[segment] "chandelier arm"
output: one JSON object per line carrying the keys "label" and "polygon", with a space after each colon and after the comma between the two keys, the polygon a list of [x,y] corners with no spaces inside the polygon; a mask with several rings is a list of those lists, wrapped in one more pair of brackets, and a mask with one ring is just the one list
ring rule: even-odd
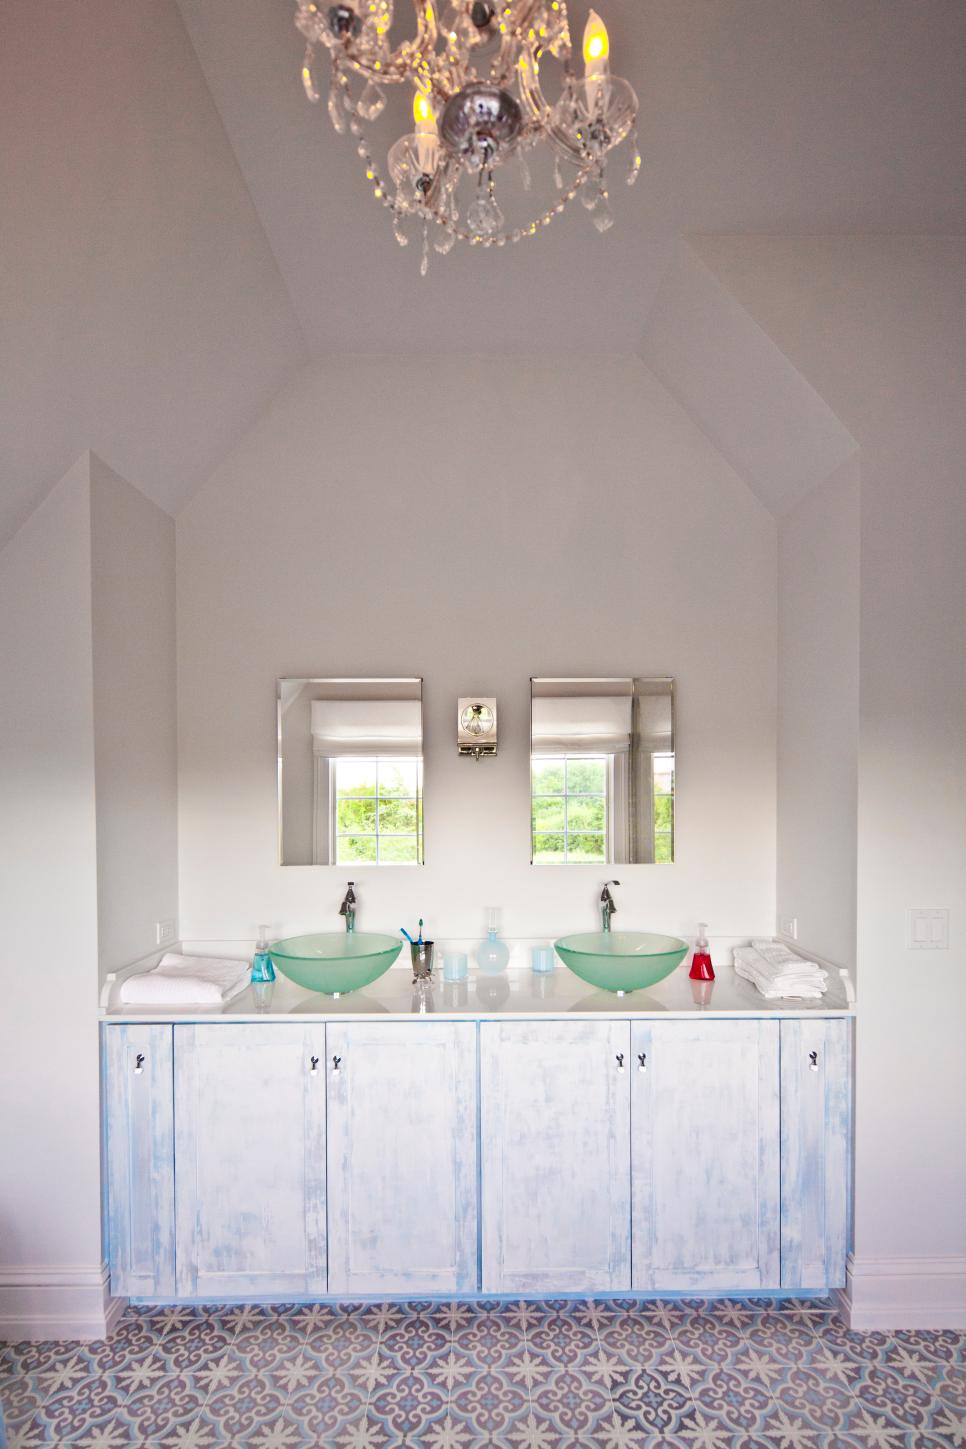
{"label": "chandelier arm", "polygon": [[554,119],[554,108],[549,105],[543,93],[539,77],[539,48],[529,45],[521,56],[518,65],[520,93],[526,108],[530,113],[534,128],[544,132],[563,156],[579,167],[588,167],[589,161],[586,151],[572,140]]}
{"label": "chandelier arm", "polygon": [[428,89],[431,79],[431,61],[438,37],[438,25],[433,0],[413,0],[417,21],[417,34],[413,40],[405,41],[386,56],[369,63],[361,53],[362,49],[350,35],[343,44],[342,53],[353,70],[376,83],[392,84],[412,82],[414,75],[422,80]]}

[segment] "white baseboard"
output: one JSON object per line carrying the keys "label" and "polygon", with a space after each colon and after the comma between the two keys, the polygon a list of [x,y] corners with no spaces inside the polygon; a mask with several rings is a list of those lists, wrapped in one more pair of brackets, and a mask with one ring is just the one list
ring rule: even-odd
{"label": "white baseboard", "polygon": [[840,1296],[840,1306],[851,1328],[857,1330],[939,1329],[966,1329],[966,1256],[878,1259],[856,1258],[850,1254],[847,1265],[847,1286]]}
{"label": "white baseboard", "polygon": [[127,1299],[111,1297],[107,1263],[90,1267],[78,1266],[52,1267],[28,1266],[8,1267],[0,1265],[0,1341],[49,1340],[96,1340],[108,1336],[125,1308]]}

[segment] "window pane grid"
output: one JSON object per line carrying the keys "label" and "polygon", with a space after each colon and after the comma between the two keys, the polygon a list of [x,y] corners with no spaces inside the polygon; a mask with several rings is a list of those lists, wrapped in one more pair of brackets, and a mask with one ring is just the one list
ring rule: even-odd
{"label": "window pane grid", "polygon": [[654,863],[671,863],[674,858],[674,754],[655,754],[652,758],[652,781],[654,848]]}
{"label": "window pane grid", "polygon": [[532,758],[532,857],[536,862],[558,860],[605,861],[608,823],[607,762],[604,756],[575,756],[536,757]]}
{"label": "window pane grid", "polygon": [[413,758],[381,758],[361,759],[346,757],[335,760],[335,831],[336,863],[417,864],[421,857],[422,805],[419,785],[421,760]]}

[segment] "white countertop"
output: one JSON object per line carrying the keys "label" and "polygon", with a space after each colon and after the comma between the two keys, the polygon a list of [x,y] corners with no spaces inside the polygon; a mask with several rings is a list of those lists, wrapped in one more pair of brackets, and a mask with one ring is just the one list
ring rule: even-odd
{"label": "white countertop", "polygon": [[393,967],[370,987],[336,998],[302,989],[280,975],[271,987],[249,987],[225,1006],[133,1007],[118,1003],[101,1011],[102,1020],[117,1022],[165,1022],[294,1020],[409,1019],[415,1015],[432,1015],[442,1019],[523,1019],[537,1017],[607,1017],[613,1019],[636,1019],[650,1017],[755,1017],[784,1018],[852,1016],[856,1009],[849,999],[844,978],[830,970],[828,991],[822,999],[767,1001],[750,983],[736,976],[732,966],[717,966],[715,983],[691,982],[688,960],[657,986],[622,997],[590,987],[562,966],[542,976],[527,969],[510,969],[497,976],[484,976],[472,969],[468,981],[450,984],[437,975],[426,988],[414,988],[409,970]]}

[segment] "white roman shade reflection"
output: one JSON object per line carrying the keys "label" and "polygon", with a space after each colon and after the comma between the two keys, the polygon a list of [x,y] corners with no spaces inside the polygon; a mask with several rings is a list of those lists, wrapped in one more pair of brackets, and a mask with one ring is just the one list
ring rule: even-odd
{"label": "white roman shade reflection", "polygon": [[628,751],[630,745],[632,699],[628,696],[535,696],[532,701],[532,748],[534,755],[570,755],[584,753],[613,755]]}
{"label": "white roman shade reflection", "polygon": [[311,707],[311,728],[313,751],[317,757],[378,756],[420,756],[422,752],[421,719],[421,702],[417,700],[332,700],[312,700]]}

